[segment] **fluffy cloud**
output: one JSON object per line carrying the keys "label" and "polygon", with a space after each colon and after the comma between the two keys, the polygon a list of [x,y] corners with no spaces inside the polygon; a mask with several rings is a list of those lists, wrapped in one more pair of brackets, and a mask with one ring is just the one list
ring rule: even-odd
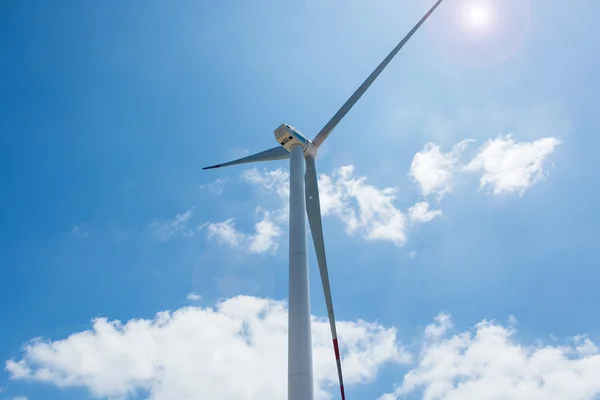
{"label": "fluffy cloud", "polygon": [[[391,187],[383,188],[378,188],[367,183],[366,177],[356,176],[353,165],[347,165],[334,170],[331,175],[319,174],[319,188],[321,204],[321,209],[323,216],[336,216],[342,221],[348,233],[352,235],[359,235],[368,240],[379,240],[388,241],[398,245],[404,244],[406,240],[407,229],[406,216],[395,204],[397,189]],[[282,208],[272,213],[281,217],[273,219],[283,223],[287,221],[287,204],[289,196],[288,174],[281,169],[261,172],[256,169],[251,169],[243,173],[244,180],[257,185],[270,194],[277,195],[281,200]],[[432,219],[436,212],[431,212],[423,217],[428,220]]]}
{"label": "fluffy cloud", "polygon": [[426,202],[419,202],[409,209],[408,213],[410,218],[414,222],[426,222],[430,221],[436,217],[442,215],[442,210],[429,210],[429,204]]}
{"label": "fluffy cloud", "polygon": [[503,192],[517,192],[522,195],[528,187],[545,178],[544,163],[548,157],[561,142],[557,139],[552,137],[544,138],[530,142],[515,143],[510,134],[493,139],[488,140],[481,148],[479,152],[474,158],[464,169],[468,171],[479,171],[483,172],[480,182],[480,188],[489,187],[494,194],[499,194]]}
{"label": "fluffy cloud", "polygon": [[425,329],[424,336],[426,340],[438,340],[453,326],[450,315],[443,313],[441,313],[434,318],[434,323],[429,325]]}
{"label": "fluffy cloud", "polygon": [[187,300],[193,302],[201,301],[202,300],[202,296],[198,294],[194,293],[189,293],[186,297]]}
{"label": "fluffy cloud", "polygon": [[[48,383],[62,388],[83,387],[95,398],[125,399],[144,392],[150,400],[175,399],[280,399],[286,397],[287,345],[287,311],[284,303],[255,297],[240,296],[223,301],[212,308],[186,307],[173,312],[160,312],[153,320],[135,319],[123,323],[102,318],[94,321],[92,330],[74,333],[65,339],[54,341],[35,339],[24,346],[22,359],[7,361],[6,368],[13,380],[26,380]],[[409,362],[409,356],[397,343],[395,329],[387,329],[378,324],[359,322],[338,322],[345,377],[347,385],[365,383],[373,379],[380,367],[389,362]],[[337,377],[328,322],[324,319],[313,318],[313,338],[316,399],[328,399],[330,391],[336,390]]]}
{"label": "fluffy cloud", "polygon": [[322,215],[336,215],[345,225],[347,232],[351,234],[359,233],[363,238],[370,240],[385,240],[401,246],[406,240],[406,219],[404,215],[394,204],[397,189],[389,187],[380,189],[367,183],[365,177],[354,177],[354,166],[345,166],[333,171],[331,177],[321,174],[319,178],[320,192],[322,199]]}
{"label": "fluffy cloud", "polygon": [[[78,387],[87,389],[94,398],[124,399],[143,394],[151,400],[212,398],[233,399],[273,399],[286,398],[287,312],[283,302],[240,295],[219,303],[214,308],[188,307],[172,312],[160,312],[153,320],[133,319],[125,323],[100,318],[94,321],[92,329],[74,333],[62,340],[35,339],[24,345],[22,359],[7,360],[6,367],[11,379],[41,382],[63,388]],[[593,400],[600,396],[600,353],[598,347],[585,335],[576,336],[563,343],[526,345],[515,340],[515,320],[511,317],[506,325],[484,320],[464,332],[455,332],[450,315],[441,313],[425,329],[420,339],[420,349],[413,355],[398,344],[396,329],[362,321],[338,323],[346,384],[351,386],[373,381],[381,367],[387,363],[408,364],[409,368],[394,391],[383,395],[378,400],[421,398],[425,400],[493,400],[502,399],[525,400]],[[313,353],[316,399],[329,399],[336,390],[337,378],[327,319],[313,317]]]}
{"label": "fluffy cloud", "polygon": [[435,195],[440,201],[452,188],[452,180],[460,154],[471,140],[464,140],[454,145],[449,152],[443,153],[439,146],[434,143],[430,142],[426,144],[421,152],[416,153],[411,164],[409,176],[419,186],[421,191],[424,196]]}
{"label": "fluffy cloud", "polygon": [[[523,194],[528,187],[544,178],[544,162],[561,141],[551,137],[529,142],[516,142],[508,135],[488,140],[468,163],[460,165],[460,159],[466,147],[472,140],[461,140],[446,152],[433,142],[426,143],[422,151],[415,154],[411,164],[409,175],[419,187],[423,196],[435,196],[439,202],[451,190],[455,174],[462,171],[481,172],[480,187],[490,187],[493,193],[516,192]],[[443,214],[441,210],[430,210],[428,201],[417,202],[404,213],[396,205],[397,188],[391,187],[379,188],[368,183],[365,176],[356,176],[352,164],[332,170],[331,175],[319,174],[319,186],[323,216],[336,216],[342,221],[348,234],[357,235],[368,240],[388,241],[400,247],[407,241],[408,221],[419,223],[428,222]],[[270,212],[264,212],[265,218],[255,225],[255,233],[249,234],[236,230],[233,219],[208,225],[209,236],[218,238],[220,242],[235,248],[249,248],[252,253],[260,253],[277,249],[277,240],[283,233],[281,226],[288,222],[289,174],[284,169],[264,170],[253,168],[242,172],[242,179],[277,199],[279,204]]]}
{"label": "fluffy cloud", "polygon": [[245,250],[251,253],[258,254],[276,250],[278,246],[277,238],[283,234],[283,230],[272,221],[269,213],[264,212],[264,218],[255,224],[255,232],[251,234],[241,232],[236,229],[233,218],[227,220],[223,222],[207,224],[208,234],[209,238],[216,238],[219,242],[227,245],[232,248]]}
{"label": "fluffy cloud", "polygon": [[476,325],[472,330],[449,335],[452,324],[449,315],[441,314],[436,318],[435,323],[427,327],[417,363],[404,377],[403,381],[394,392],[383,396],[378,400],[390,400],[403,399],[412,394],[417,394],[425,400],[494,400],[501,399],[524,400],[594,400],[600,395],[600,354],[597,347],[586,336],[577,336],[565,345],[544,345],[528,346],[518,343],[515,339],[514,319],[507,327],[484,320]]}
{"label": "fluffy cloud", "polygon": [[502,135],[484,143],[472,160],[465,165],[459,165],[459,159],[466,146],[471,140],[464,140],[455,144],[451,150],[445,153],[434,142],[427,143],[422,151],[415,154],[410,169],[410,177],[419,187],[424,196],[435,195],[439,201],[452,190],[452,183],[454,175],[459,171],[476,172],[481,172],[480,188],[488,188],[495,194],[517,192],[522,195],[527,188],[543,179],[546,175],[543,164],[561,142],[553,137],[542,138],[531,142],[515,142],[511,135]]}

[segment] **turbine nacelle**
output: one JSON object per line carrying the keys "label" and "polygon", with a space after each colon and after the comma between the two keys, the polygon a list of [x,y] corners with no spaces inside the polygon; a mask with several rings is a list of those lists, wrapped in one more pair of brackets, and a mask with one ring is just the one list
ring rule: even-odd
{"label": "turbine nacelle", "polygon": [[277,142],[282,146],[288,151],[291,151],[292,146],[297,145],[301,145],[303,149],[305,157],[311,156],[315,157],[317,153],[317,149],[315,145],[307,138],[303,135],[295,128],[287,124],[281,124],[274,132]]}

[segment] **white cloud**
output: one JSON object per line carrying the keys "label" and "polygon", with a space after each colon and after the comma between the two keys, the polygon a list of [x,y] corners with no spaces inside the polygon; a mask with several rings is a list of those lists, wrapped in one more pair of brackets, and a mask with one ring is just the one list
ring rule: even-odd
{"label": "white cloud", "polygon": [[323,215],[336,215],[345,224],[347,232],[351,234],[358,233],[364,238],[370,240],[381,240],[390,241],[397,245],[402,245],[406,240],[406,219],[404,215],[394,204],[397,189],[389,187],[380,189],[367,183],[365,177],[354,177],[354,167],[350,165],[335,169],[330,177],[321,174],[319,178],[319,185]]}
{"label": "white cloud", "polygon": [[28,397],[24,396],[16,396],[11,399],[13,400],[28,400]]}
{"label": "white cloud", "polygon": [[[153,320],[135,319],[122,323],[101,318],[94,321],[92,330],[75,332],[65,339],[53,341],[35,339],[24,346],[22,359],[7,361],[6,368],[12,379],[42,382],[61,387],[84,387],[96,398],[128,398],[145,391],[150,400],[177,399],[280,399],[286,397],[287,367],[287,311],[284,303],[255,297],[240,296],[223,301],[212,308],[186,307],[173,312],[160,312]],[[350,385],[370,382],[383,365],[390,362],[410,362],[409,356],[396,340],[396,331],[377,324],[359,321],[355,322],[338,322],[338,328],[346,383]],[[313,356],[316,399],[322,400],[331,398],[329,392],[336,390],[337,377],[328,321],[322,318],[313,318]]]}
{"label": "white cloud", "polygon": [[257,254],[271,251],[275,251],[278,247],[277,239],[283,234],[283,230],[272,220],[269,212],[264,212],[264,218],[255,224],[255,232],[251,234],[244,233],[237,230],[233,218],[217,223],[209,223],[207,226],[209,238],[214,237],[221,243],[233,248],[242,250]]}
{"label": "white cloud", "polygon": [[[219,303],[214,307],[186,307],[173,312],[160,312],[153,320],[135,319],[122,323],[101,318],[94,320],[92,330],[74,332],[65,339],[56,341],[35,339],[24,345],[22,358],[5,362],[11,379],[48,383],[63,388],[80,386],[97,398],[125,399],[146,392],[148,400],[212,398],[285,399],[287,347],[287,311],[283,302],[246,296],[239,296]],[[419,351],[413,356],[398,344],[395,329],[363,321],[338,323],[345,379],[349,386],[373,381],[381,367],[387,363],[402,363],[412,365],[393,392],[381,396],[378,400],[392,400],[418,397],[427,400],[536,400],[593,400],[600,396],[600,351],[586,335],[578,335],[561,344],[522,344],[516,340],[515,319],[511,317],[506,325],[484,320],[468,330],[456,333],[449,314],[441,313],[424,330]],[[313,350],[316,400],[330,399],[336,389],[337,378],[327,318],[313,318]]]}
{"label": "white cloud", "polygon": [[194,236],[194,230],[188,227],[188,223],[193,215],[195,207],[191,207],[190,209],[183,213],[176,215],[176,217],[171,220],[159,220],[151,222],[151,228],[155,236],[162,242],[166,241],[174,235],[180,233],[185,236],[188,237]]}
{"label": "white cloud", "polygon": [[189,293],[186,297],[187,300],[193,302],[201,301],[202,300],[202,296],[198,294],[194,293]]}
{"label": "white cloud", "polygon": [[424,196],[435,195],[439,201],[448,193],[452,190],[452,181],[453,175],[457,167],[457,163],[460,155],[466,146],[471,140],[464,140],[454,145],[449,152],[443,153],[438,145],[432,142],[427,143],[421,152],[416,153],[411,164],[409,176],[419,186],[421,191]]}
{"label": "white cloud", "polygon": [[217,223],[208,223],[207,227],[208,229],[208,237],[216,237],[220,242],[228,245],[228,246],[236,248],[240,246],[240,242],[242,241],[243,235],[236,230],[233,217],[225,221]]}
{"label": "white cloud", "polygon": [[523,195],[527,188],[543,179],[546,174],[544,170],[544,163],[547,158],[561,142],[553,137],[544,138],[529,142],[516,143],[509,134],[488,140],[481,148],[479,152],[474,158],[464,169],[468,171],[483,171],[480,183],[481,188],[489,187],[495,195],[504,192],[517,192]]}
{"label": "white cloud", "polygon": [[[424,197],[434,195],[439,201],[452,190],[454,175],[461,171],[483,171],[480,187],[491,186],[494,193],[518,191],[522,194],[529,186],[544,178],[543,163],[560,142],[554,138],[545,138],[530,142],[517,143],[508,135],[488,140],[466,166],[459,165],[460,158],[466,147],[473,140],[468,139],[458,142],[447,152],[443,152],[439,146],[432,142],[427,143],[422,151],[415,154],[410,169],[410,177],[418,185]],[[356,176],[352,164],[334,169],[331,175],[319,174],[319,188],[321,200],[321,209],[323,216],[334,215],[342,221],[348,234],[360,236],[365,239],[387,241],[399,246],[406,242],[408,227],[407,220],[416,223],[428,222],[442,215],[442,210],[431,210],[428,201],[418,201],[404,213],[396,205],[397,188],[391,187],[378,188],[368,183],[365,176]],[[235,228],[234,219],[208,224],[209,237],[216,237],[222,243],[234,248],[244,248],[253,253],[262,253],[276,249],[288,218],[289,180],[288,172],[280,168],[273,170],[253,168],[242,172],[242,179],[268,194],[270,199],[275,198],[278,203],[270,212],[261,211],[266,215],[255,226],[255,232],[251,234],[240,232]]]}
{"label": "white cloud", "polygon": [[249,242],[249,250],[253,253],[262,253],[272,249],[275,250],[278,246],[276,239],[283,235],[283,230],[278,227],[275,223],[271,221],[267,217],[259,222],[255,225],[256,232],[255,235],[251,236]]}
{"label": "white cloud", "polygon": [[433,325],[426,327],[424,341],[415,367],[406,374],[402,383],[394,392],[381,396],[380,400],[403,399],[413,394],[427,400],[497,400],[502,399],[523,400],[594,400],[600,395],[600,355],[597,348],[587,337],[579,336],[573,339],[573,345],[554,346],[544,345],[528,346],[518,343],[515,339],[514,319],[506,327],[493,322],[483,321],[475,325],[474,329],[452,335],[447,334],[452,325],[448,315],[440,314]]}
{"label": "white cloud", "polygon": [[598,354],[598,348],[586,335],[582,335],[575,336],[573,341],[576,346],[575,349],[578,353],[584,356]]}
{"label": "white cloud", "polygon": [[443,313],[439,313],[434,319],[434,323],[429,325],[425,328],[424,337],[428,340],[434,340],[439,339],[453,326],[450,315]]}
{"label": "white cloud", "polygon": [[442,216],[442,210],[429,210],[429,204],[426,202],[419,202],[409,209],[408,213],[411,220],[415,222],[428,222],[438,216]]}
{"label": "white cloud", "polygon": [[[338,217],[344,224],[349,234],[357,234],[368,240],[380,240],[389,241],[397,245],[402,245],[406,240],[407,225],[405,216],[394,204],[397,190],[393,188],[378,188],[367,183],[366,177],[358,177],[354,175],[354,168],[351,164],[334,170],[330,176],[323,174],[319,174],[319,190],[322,216],[332,215]],[[282,224],[287,222],[288,211],[287,204],[289,196],[289,175],[281,169],[270,171],[260,172],[256,169],[244,171],[243,178],[247,181],[257,185],[270,194],[275,194],[286,204],[272,213],[277,216],[272,220]]]}
{"label": "white cloud", "polygon": [[480,188],[489,187],[494,194],[499,194],[503,192],[517,192],[522,195],[527,188],[543,179],[546,175],[544,164],[548,157],[561,142],[553,137],[544,138],[529,142],[515,142],[510,135],[501,136],[494,139],[490,139],[482,145],[475,157],[466,166],[459,166],[459,159],[466,146],[471,140],[464,140],[455,144],[449,152],[443,153],[439,146],[432,142],[427,143],[422,151],[415,154],[410,169],[410,177],[420,188],[424,196],[435,195],[439,201],[448,193],[452,191],[452,180],[457,171],[482,172],[480,183]]}

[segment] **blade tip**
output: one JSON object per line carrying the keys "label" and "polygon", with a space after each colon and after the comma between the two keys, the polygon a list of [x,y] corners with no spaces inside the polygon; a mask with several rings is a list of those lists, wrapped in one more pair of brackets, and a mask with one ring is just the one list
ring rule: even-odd
{"label": "blade tip", "polygon": [[202,170],[207,170],[211,169],[220,168],[221,166],[221,164],[216,165],[207,167],[203,167]]}

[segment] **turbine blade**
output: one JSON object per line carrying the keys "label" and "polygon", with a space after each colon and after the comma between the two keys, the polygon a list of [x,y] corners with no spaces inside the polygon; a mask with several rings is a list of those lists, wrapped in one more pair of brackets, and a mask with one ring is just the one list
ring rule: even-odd
{"label": "turbine blade", "polygon": [[371,74],[351,96],[315,137],[312,142],[315,146],[319,147],[325,140],[341,120],[360,98],[399,51],[412,36],[439,5],[444,0],[438,0],[432,7],[392,51],[388,55]]}
{"label": "turbine blade", "polygon": [[286,159],[290,157],[290,153],[283,146],[279,146],[245,157],[224,163],[202,168],[205,170],[223,167],[240,164],[267,161]]}
{"label": "turbine blade", "polygon": [[323,234],[318,186],[316,170],[314,157],[308,156],[306,160],[305,185],[307,215],[317,258],[326,304],[332,337],[342,400],[345,400],[345,396],[341,364],[332,299],[328,274],[326,257]]}

